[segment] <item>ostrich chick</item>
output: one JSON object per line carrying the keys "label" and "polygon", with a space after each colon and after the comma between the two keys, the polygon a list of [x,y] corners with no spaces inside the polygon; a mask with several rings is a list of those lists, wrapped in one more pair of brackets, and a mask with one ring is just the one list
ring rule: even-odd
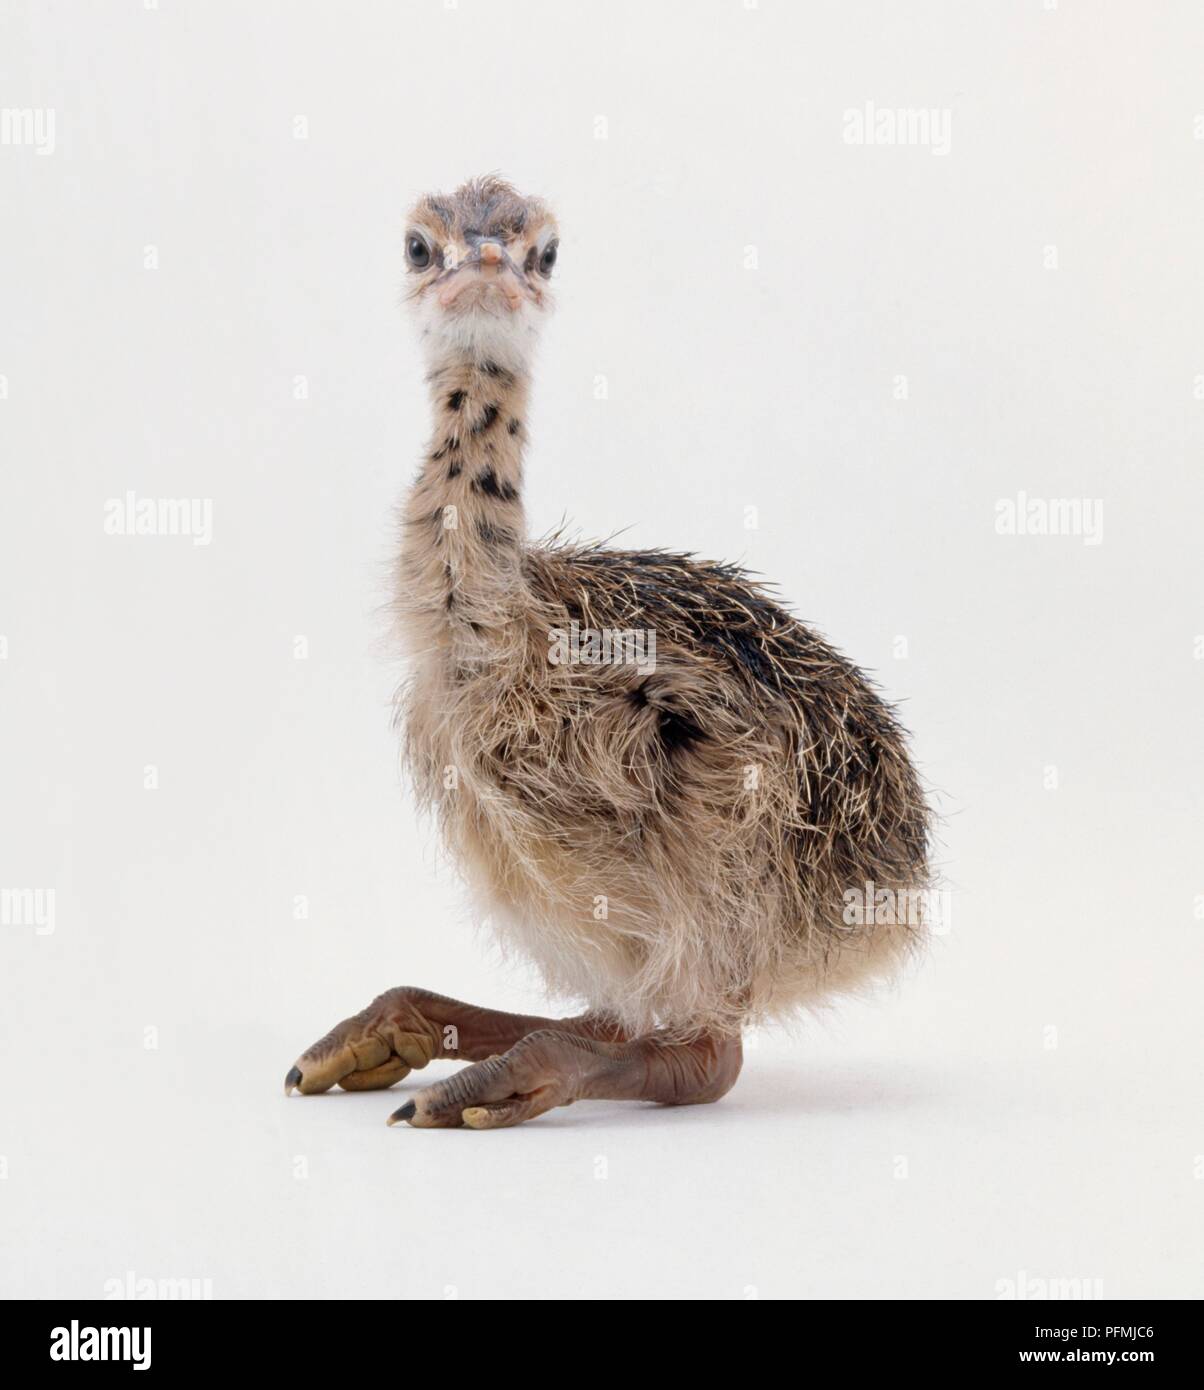
{"label": "ostrich chick", "polygon": [[540,968],[550,988],[586,1001],[584,1014],[560,1021],[477,1008],[415,987],[392,988],[301,1055],[286,1079],[286,1093],[385,1088],[438,1056],[474,1064],[419,1091],[389,1119],[423,1127],[502,1128],[581,1098],[630,1099],[676,1104],[715,1101],[731,1088],[742,1065],[741,1030],[891,974],[918,940],[916,925],[883,922],[872,901],[850,914],[847,893],[912,894],[926,887],[929,814],[896,717],[858,670],[735,568],[677,554],[527,540],[521,499],[530,367],[558,256],[557,225],[548,207],[492,177],[417,202],[406,233],[407,298],[420,327],[434,417],[430,446],[404,507],[395,599],[398,624],[414,670],[398,701],[406,760],[422,800],[435,808],[447,846],[491,922]]}

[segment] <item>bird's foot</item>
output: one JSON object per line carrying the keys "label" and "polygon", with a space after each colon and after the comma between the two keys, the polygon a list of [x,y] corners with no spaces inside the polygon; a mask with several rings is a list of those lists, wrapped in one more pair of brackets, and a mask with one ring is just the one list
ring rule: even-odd
{"label": "bird's foot", "polygon": [[390,1125],[405,1121],[417,1128],[467,1127],[478,1129],[507,1128],[579,1099],[630,1099],[672,1104],[702,1103],[719,1099],[734,1084],[742,1062],[740,1039],[705,1036],[685,1044],[654,1035],[629,1042],[609,1042],[556,1028],[542,1028],[523,1037],[503,1055],[491,1057],[418,1092],[389,1118]]}

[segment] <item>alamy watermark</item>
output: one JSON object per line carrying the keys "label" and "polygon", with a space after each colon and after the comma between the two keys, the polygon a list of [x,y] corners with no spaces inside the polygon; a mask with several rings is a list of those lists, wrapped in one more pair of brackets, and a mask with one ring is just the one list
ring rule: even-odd
{"label": "alamy watermark", "polygon": [[863,107],[846,109],[843,113],[843,142],[848,145],[869,146],[906,146],[927,147],[935,157],[950,154],[952,111],[948,108],[884,108],[869,100]]}
{"label": "alamy watermark", "polygon": [[1017,536],[1041,535],[1082,537],[1084,545],[1097,546],[1103,542],[1103,500],[1099,498],[1049,498],[1031,497],[1023,490],[1014,498],[999,498],[995,504],[995,530],[998,535]]}
{"label": "alamy watermark", "polygon": [[877,885],[872,879],[845,890],[842,896],[843,903],[842,920],[848,926],[905,926],[925,929],[935,935],[946,935],[951,929],[952,899],[951,890],[931,888],[897,889]]}
{"label": "alamy watermark", "polygon": [[56,890],[45,888],[0,888],[0,927],[28,927],[33,929],[35,935],[46,936],[54,934]]}
{"label": "alamy watermark", "polygon": [[132,490],[126,492],[122,498],[107,498],[104,509],[104,532],[109,535],[190,537],[194,546],[206,546],[211,543],[213,531],[213,504],[210,498],[162,498],[140,497]]}
{"label": "alamy watermark", "polygon": [[1097,1300],[1104,1298],[1104,1284],[1101,1278],[1056,1278],[1032,1276],[1020,1269],[1016,1278],[1000,1278],[995,1283],[996,1298],[1002,1301]]}
{"label": "alamy watermark", "polygon": [[49,1355],[52,1361],[107,1361],[130,1362],[134,1370],[148,1370],[151,1364],[151,1327],[98,1327],[82,1324],[74,1318],[68,1326],[59,1326],[52,1329]]}
{"label": "alamy watermark", "polygon": [[54,108],[0,108],[0,146],[31,147],[40,155],[53,155],[55,148],[55,129],[56,113]]}
{"label": "alamy watermark", "polygon": [[212,1278],[155,1278],[138,1276],[133,1270],[129,1270],[121,1277],[108,1278],[104,1282],[104,1299],[109,1300],[148,1301],[152,1300],[175,1301],[208,1301],[214,1299]]}
{"label": "alamy watermark", "polygon": [[549,631],[549,662],[554,665],[629,665],[646,674],[656,670],[656,634],[654,629],[604,629],[582,628],[574,619],[568,629],[554,628]]}

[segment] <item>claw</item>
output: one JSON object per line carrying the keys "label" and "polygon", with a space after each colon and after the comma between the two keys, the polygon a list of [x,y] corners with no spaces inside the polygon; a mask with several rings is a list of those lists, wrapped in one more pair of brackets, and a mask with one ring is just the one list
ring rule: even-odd
{"label": "claw", "polygon": [[416,1112],[416,1105],[414,1101],[409,1101],[392,1114],[387,1120],[387,1124],[391,1127],[401,1122],[408,1121]]}
{"label": "claw", "polygon": [[295,1066],[290,1069],[285,1079],[285,1096],[287,1097],[291,1095],[293,1089],[299,1085],[302,1079],[302,1072]]}

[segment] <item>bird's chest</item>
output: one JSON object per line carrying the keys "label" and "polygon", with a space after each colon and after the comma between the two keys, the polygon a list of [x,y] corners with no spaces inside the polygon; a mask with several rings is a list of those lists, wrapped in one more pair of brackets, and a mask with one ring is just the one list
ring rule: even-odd
{"label": "bird's chest", "polygon": [[436,772],[441,782],[464,795],[495,801],[500,798],[526,802],[542,798],[559,799],[557,770],[564,766],[572,736],[571,722],[537,681],[481,663],[455,663],[448,660],[416,683],[407,718],[407,735],[413,757]]}

